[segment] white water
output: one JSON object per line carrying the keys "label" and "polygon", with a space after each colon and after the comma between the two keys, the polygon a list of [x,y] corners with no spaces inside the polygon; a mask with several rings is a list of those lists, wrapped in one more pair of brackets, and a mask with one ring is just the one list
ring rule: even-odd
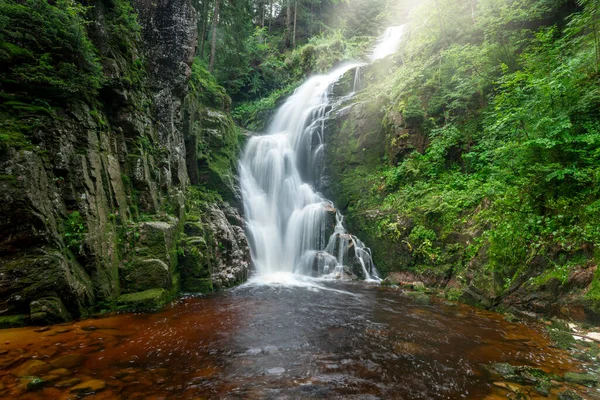
{"label": "white water", "polygon": [[[364,64],[356,62],[341,65],[328,74],[311,77],[285,102],[277,112],[266,134],[252,137],[247,144],[239,168],[247,231],[256,272],[253,282],[291,284],[306,283],[308,277],[331,278],[343,278],[349,270],[343,266],[351,266],[367,280],[378,279],[377,271],[373,263],[370,250],[356,237],[347,233],[343,225],[343,216],[336,211],[332,203],[314,190],[311,184],[320,180],[324,158],[324,125],[332,109],[331,88],[348,71],[355,69],[354,92],[361,87],[359,67]],[[379,42],[374,53],[380,58],[399,46],[397,28],[390,28]]]}
{"label": "white water", "polygon": [[370,58],[373,61],[381,59],[395,53],[398,49],[406,32],[407,25],[401,25],[387,28],[382,37],[378,41],[376,46]]}

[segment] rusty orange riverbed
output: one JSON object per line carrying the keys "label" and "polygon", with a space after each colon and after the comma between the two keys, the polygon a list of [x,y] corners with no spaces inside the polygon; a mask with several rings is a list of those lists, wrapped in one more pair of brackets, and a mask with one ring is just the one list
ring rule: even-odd
{"label": "rusty orange riverbed", "polygon": [[[581,368],[567,353],[553,347],[538,327],[507,323],[500,315],[460,305],[450,305],[435,301],[430,304],[420,304],[394,291],[361,284],[332,283],[320,288],[246,287],[210,296],[182,300],[161,312],[150,314],[126,314],[48,327],[0,330],[0,397],[31,399],[91,398],[98,399],[223,399],[313,398],[398,399],[458,399],[507,398],[510,394],[490,377],[483,366],[495,362],[534,366],[558,375]],[[44,383],[28,388],[29,376],[38,376]],[[535,393],[529,390],[528,395],[535,399]]]}

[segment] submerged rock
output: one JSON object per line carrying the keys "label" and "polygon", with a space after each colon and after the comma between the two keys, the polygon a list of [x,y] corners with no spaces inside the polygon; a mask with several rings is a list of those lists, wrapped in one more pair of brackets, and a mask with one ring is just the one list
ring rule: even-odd
{"label": "submerged rock", "polygon": [[56,372],[53,371],[49,374],[55,374],[65,376],[69,374],[67,370],[78,366],[84,362],[85,356],[78,354],[68,354],[50,361],[50,365],[54,368]]}
{"label": "submerged rock", "polygon": [[559,400],[583,400],[583,398],[577,394],[577,393],[572,390],[569,389],[559,394],[558,397]]}
{"label": "submerged rock", "polygon": [[493,375],[502,377],[506,381],[518,383],[525,383],[532,384],[549,381],[552,377],[542,370],[531,366],[514,366],[507,363],[495,363],[484,367]]}
{"label": "submerged rock", "polygon": [[12,371],[12,374],[18,377],[31,376],[35,376],[43,374],[49,371],[53,368],[52,365],[40,360],[29,360],[23,364]]}
{"label": "submerged rock", "polygon": [[567,372],[564,376],[565,381],[570,382],[581,385],[591,387],[595,387],[599,385],[600,381],[598,374],[587,374]]}
{"label": "submerged rock", "polygon": [[106,382],[102,380],[91,380],[78,384],[70,389],[70,393],[85,394],[91,394],[99,392],[106,388]]}

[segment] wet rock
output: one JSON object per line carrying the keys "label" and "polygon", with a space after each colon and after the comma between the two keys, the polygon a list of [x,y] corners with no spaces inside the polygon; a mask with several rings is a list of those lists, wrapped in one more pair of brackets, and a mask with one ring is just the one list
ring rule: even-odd
{"label": "wet rock", "polygon": [[72,319],[72,317],[65,307],[60,299],[56,297],[47,297],[35,300],[30,303],[30,316],[32,324],[46,325],[68,321]]}
{"label": "wet rock", "polygon": [[285,373],[285,368],[279,367],[274,367],[276,368],[271,368],[267,370],[268,374],[273,375],[280,375],[284,373]]}
{"label": "wet rock", "polygon": [[226,204],[221,204],[218,206],[209,206],[205,221],[210,232],[209,236],[213,238],[209,245],[213,246],[215,258],[214,259],[212,278],[213,285],[216,290],[234,286],[247,280],[250,262],[250,252],[248,242],[242,226],[231,225],[225,214],[238,214],[233,208]]}
{"label": "wet rock", "polygon": [[495,363],[484,367],[493,375],[500,376],[505,380],[511,382],[533,384],[548,381],[552,378],[546,373],[540,369],[528,366],[513,366],[507,363]]}
{"label": "wet rock", "polygon": [[521,389],[520,386],[506,382],[493,382],[493,385],[500,388],[516,393],[520,393]]}
{"label": "wet rock", "polygon": [[123,295],[118,298],[117,303],[118,308],[122,310],[156,310],[162,308],[166,303],[170,301],[171,295],[164,289],[151,289],[142,292],[126,294]]}
{"label": "wet rock", "polygon": [[54,386],[58,388],[66,388],[71,387],[80,383],[81,381],[81,379],[75,378],[72,378],[63,380],[57,382]]}
{"label": "wet rock", "polygon": [[8,316],[4,316],[0,317],[0,329],[8,328],[21,327],[25,326],[30,323],[29,316],[25,315],[12,315]]}
{"label": "wet rock", "polygon": [[124,290],[129,293],[141,292],[146,290],[158,288],[169,289],[172,287],[172,276],[168,265],[163,261],[159,259],[147,259],[143,260],[136,260],[125,265],[120,272],[122,279]]}
{"label": "wet rock", "polygon": [[[80,311],[90,306],[93,302],[94,295],[90,278],[81,266],[72,264],[64,255],[59,252],[48,251],[45,255],[28,254],[23,251],[18,258],[0,262],[0,299],[4,299],[10,310],[29,310],[34,313],[31,317],[34,323],[46,324],[50,323],[63,322],[71,318],[72,313],[67,311],[63,304],[66,303],[75,314],[79,316]],[[19,316],[4,317],[4,325],[13,326],[23,325],[32,321],[28,318]],[[60,297],[56,296],[48,297],[49,293],[58,293]]]}
{"label": "wet rock", "polygon": [[535,386],[534,390],[538,393],[544,396],[549,396],[553,385],[550,381],[541,381]]}
{"label": "wet rock", "polygon": [[39,360],[29,360],[12,371],[12,374],[18,377],[30,376],[34,376],[43,374],[47,372],[52,369],[51,365],[43,361]]}
{"label": "wet rock", "polygon": [[[186,237],[180,242],[179,269],[181,276],[182,291],[189,293],[208,293],[213,291],[212,281],[211,277],[212,273],[211,251],[207,246],[206,238],[199,236]],[[186,226],[186,231],[194,232],[198,234],[203,234],[202,224],[198,223],[188,224]]]}
{"label": "wet rock", "polygon": [[431,301],[430,296],[424,293],[420,292],[407,292],[405,293],[406,297],[413,299],[416,303],[424,305],[430,304]]}
{"label": "wet rock", "polygon": [[559,400],[583,400],[583,398],[577,394],[577,393],[572,390],[569,389],[559,394],[558,397]]}
{"label": "wet rock", "polygon": [[594,387],[598,386],[599,382],[599,376],[595,374],[589,374],[573,373],[569,372],[564,374],[564,379],[565,381],[581,385],[590,387]]}
{"label": "wet rock", "polygon": [[91,380],[78,384],[70,389],[70,393],[85,394],[91,394],[99,392],[106,388],[106,382],[102,380]]}
{"label": "wet rock", "polygon": [[54,369],[65,370],[71,369],[76,367],[83,363],[85,359],[85,356],[78,354],[68,354],[55,359],[50,361],[50,364]]}
{"label": "wet rock", "polygon": [[23,385],[29,391],[37,391],[43,388],[43,387],[46,383],[44,380],[36,376],[24,376],[26,377],[21,377],[19,380],[19,384]]}
{"label": "wet rock", "polygon": [[58,375],[49,374],[41,376],[41,379],[46,382],[54,382],[62,378],[62,377]]}

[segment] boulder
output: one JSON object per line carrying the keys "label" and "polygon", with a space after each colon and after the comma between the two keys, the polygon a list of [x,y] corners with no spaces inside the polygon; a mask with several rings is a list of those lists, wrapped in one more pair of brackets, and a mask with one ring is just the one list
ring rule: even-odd
{"label": "boulder", "polygon": [[575,373],[569,372],[564,374],[564,379],[565,381],[573,383],[580,385],[591,387],[595,387],[599,385],[600,381],[598,374],[589,374]]}
{"label": "boulder", "polygon": [[152,311],[162,308],[171,298],[169,292],[164,289],[152,289],[141,292],[126,294],[120,296],[117,301],[118,308],[122,310],[136,310],[145,311],[143,310]]}
{"label": "boulder", "polygon": [[122,285],[122,290],[126,293],[134,293],[156,288],[160,288],[169,290],[173,287],[172,276],[169,267],[165,262],[159,259],[146,259],[144,260],[136,260],[126,264],[122,268],[120,272]]}
{"label": "boulder", "polygon": [[72,317],[65,307],[60,299],[56,297],[46,297],[38,300],[35,300],[30,303],[30,309],[31,323],[39,325],[46,325],[68,321],[72,319]]}

